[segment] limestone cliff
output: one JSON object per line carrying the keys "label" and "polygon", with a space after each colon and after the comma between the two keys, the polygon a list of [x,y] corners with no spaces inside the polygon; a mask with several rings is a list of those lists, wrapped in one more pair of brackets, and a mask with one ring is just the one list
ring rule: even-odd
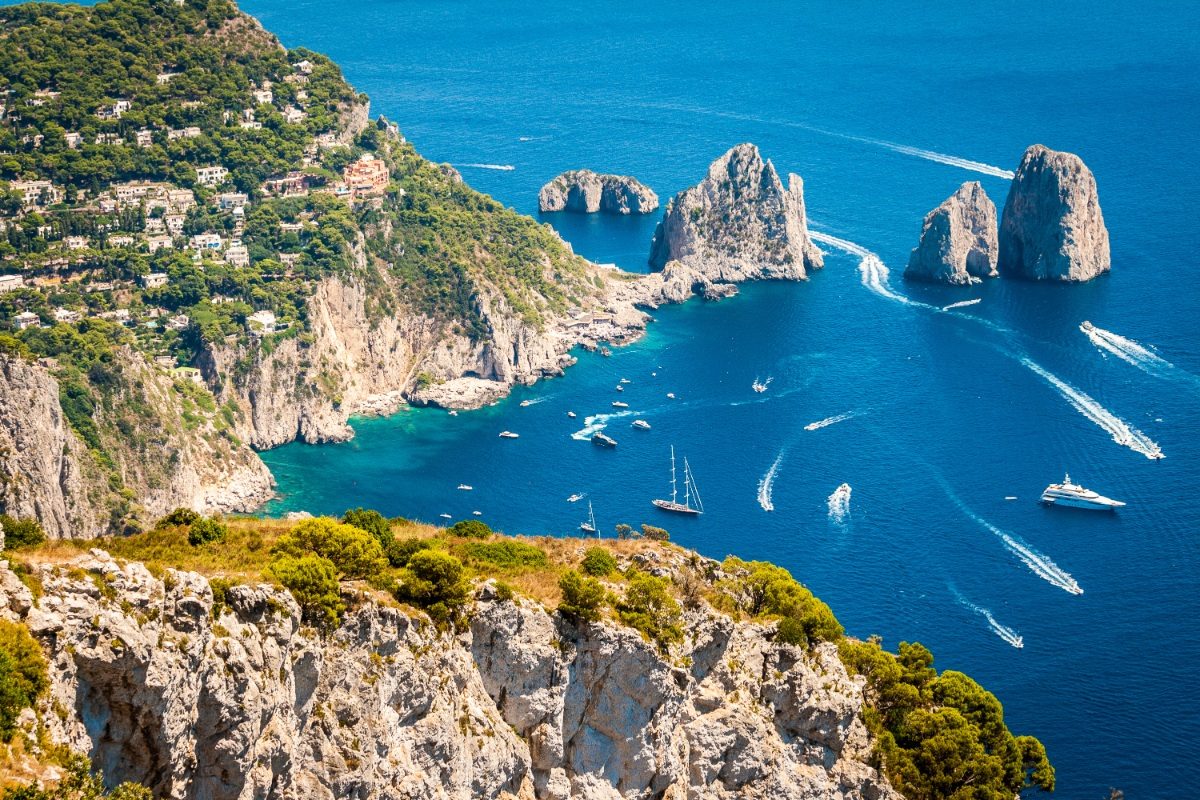
{"label": "limestone cliff", "polygon": [[599,174],[587,169],[564,172],[543,186],[539,193],[539,210],[543,212],[569,211],[579,213],[644,214],[654,212],[659,206],[658,197],[653,191],[634,178],[620,175]]}
{"label": "limestone cliff", "polygon": [[808,235],[802,181],[798,175],[791,175],[786,190],[770,161],[764,161],[754,144],[739,144],[712,163],[703,182],[676,195],[668,204],[663,219],[656,230],[649,261],[654,269],[663,270],[672,262],[679,262],[702,280],[732,282],[761,278],[802,279],[823,264],[822,255]]}
{"label": "limestone cliff", "polygon": [[904,276],[909,279],[949,284],[966,285],[997,275],[997,258],[998,254],[996,208],[979,182],[966,182],[959,189],[925,216],[919,246],[912,251]]}
{"label": "limestone cliff", "polygon": [[1010,189],[1003,213],[999,235],[999,269],[1004,275],[1032,280],[1087,281],[1109,270],[1111,265],[1108,233],[1099,204],[1096,182],[1091,172],[1077,155],[1050,150],[1042,145],[1033,145],[1025,152]]}
{"label": "limestone cliff", "polygon": [[610,623],[573,625],[528,600],[503,600],[485,583],[477,596],[470,629],[457,636],[441,633],[417,616],[360,595],[340,628],[325,639],[302,625],[290,594],[266,585],[229,587],[217,603],[208,582],[198,574],[168,570],[161,580],[138,563],[119,563],[98,549],[68,564],[33,566],[44,593],[37,603],[12,571],[0,565],[0,614],[25,622],[51,658],[51,712],[42,715],[52,740],[88,752],[110,781],[142,781],[160,798],[217,800],[295,798],[502,798],[604,800],[623,798],[757,798],[897,800],[898,796],[870,765],[861,678],[850,678],[830,644],[806,651],[773,642],[773,625],[734,622],[700,605],[687,616],[688,639],[668,658],[630,629]]}

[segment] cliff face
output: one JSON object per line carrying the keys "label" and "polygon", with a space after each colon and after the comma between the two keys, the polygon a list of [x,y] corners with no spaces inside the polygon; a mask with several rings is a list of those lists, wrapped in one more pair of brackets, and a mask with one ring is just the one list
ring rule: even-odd
{"label": "cliff face", "polygon": [[470,629],[455,638],[394,609],[361,597],[339,630],[326,640],[300,625],[291,595],[268,586],[231,587],[217,608],[209,585],[199,574],[169,571],[161,581],[136,562],[121,565],[97,549],[65,567],[36,566],[45,593],[37,604],[12,572],[0,567],[0,614],[26,622],[51,657],[51,703],[66,712],[43,714],[53,740],[89,752],[110,781],[137,780],[151,787],[156,797],[231,800],[238,798],[594,798],[899,798],[866,762],[870,748],[863,720],[862,680],[849,677],[829,644],[807,653],[772,642],[768,626],[733,622],[710,611],[690,611],[687,640],[675,659],[666,659],[632,630],[605,623],[576,628],[528,601],[500,601],[486,584],[478,594]]}
{"label": "cliff face", "polygon": [[[60,383],[44,368],[13,359],[0,359],[0,477],[0,507],[13,516],[38,518],[50,537],[99,535],[107,531],[114,519],[134,518],[147,522],[183,505],[209,514],[253,510],[270,496],[273,481],[263,462],[245,445],[218,429],[219,417],[196,406],[171,378],[131,351],[119,348],[108,370],[105,388],[90,415],[98,451],[92,452],[66,421],[59,401]],[[133,503],[118,490],[120,486],[132,493]]]}
{"label": "cliff face", "polygon": [[1032,280],[1087,281],[1109,270],[1111,264],[1108,234],[1100,207],[1095,178],[1078,156],[1034,145],[1026,151],[1011,186],[1002,216],[999,238],[999,270],[1006,275]]}
{"label": "cliff face", "polygon": [[913,250],[904,276],[909,279],[962,285],[977,283],[980,278],[996,277],[998,251],[996,209],[979,182],[967,182],[925,217],[919,245]]}
{"label": "cliff face", "polygon": [[567,171],[543,186],[539,193],[539,209],[543,212],[567,211],[581,213],[644,214],[652,212],[659,207],[658,196],[650,189],[632,177],[596,173],[589,170]]}
{"label": "cliff face", "polygon": [[663,270],[670,262],[678,261],[705,280],[733,282],[758,278],[805,279],[809,271],[823,266],[822,255],[808,235],[802,182],[798,175],[791,175],[786,190],[770,161],[764,161],[754,144],[740,144],[712,163],[703,182],[678,194],[668,204],[663,219],[656,230],[649,261],[653,268]]}

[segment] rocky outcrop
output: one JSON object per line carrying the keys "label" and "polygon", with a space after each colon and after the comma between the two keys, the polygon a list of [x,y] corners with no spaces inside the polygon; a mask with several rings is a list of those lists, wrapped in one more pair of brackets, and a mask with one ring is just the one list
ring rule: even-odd
{"label": "rocky outcrop", "polygon": [[0,614],[25,621],[50,658],[51,691],[43,717],[51,740],[88,753],[110,781],[135,780],[150,786],[156,797],[205,800],[416,797],[606,800],[692,797],[899,800],[869,763],[871,749],[863,719],[862,679],[849,677],[830,644],[806,652],[773,642],[772,626],[734,622],[703,607],[688,613],[688,639],[667,659],[634,631],[608,623],[574,626],[527,600],[500,600],[486,584],[479,593],[469,630],[456,637],[402,611],[358,596],[340,629],[324,638],[299,623],[297,606],[287,592],[265,585],[228,587],[218,605],[204,577],[168,569],[161,581],[138,563],[120,563],[95,549],[68,564],[34,566],[44,593],[37,603],[15,574],[0,563]]}
{"label": "rocky outcrop", "polygon": [[265,465],[246,445],[218,430],[219,416],[198,410],[172,378],[129,349],[118,348],[100,378],[105,384],[98,403],[89,400],[91,439],[86,444],[66,420],[60,403],[61,385],[46,368],[17,359],[0,357],[0,510],[13,516],[37,518],[50,537],[94,537],[128,522],[149,522],[182,505],[210,514],[253,510],[271,496],[273,481]]}
{"label": "rocky outcrop", "polygon": [[1078,156],[1034,145],[1026,151],[1011,186],[1002,216],[999,238],[999,268],[1003,275],[1031,280],[1088,281],[1109,270],[1111,265],[1109,238],[1099,203],[1096,182],[1091,172]]}
{"label": "rocky outcrop", "polygon": [[539,210],[543,212],[554,212],[563,211],[580,213],[641,214],[651,213],[659,207],[659,200],[655,193],[633,177],[598,173],[586,169],[565,172],[543,186],[539,193]]}
{"label": "rocky outcrop", "polygon": [[663,219],[656,230],[649,261],[654,270],[664,270],[671,262],[679,262],[703,282],[737,282],[752,279],[806,279],[808,272],[823,265],[822,254],[809,238],[801,178],[791,174],[786,190],[770,161],[764,161],[754,144],[739,144],[712,163],[703,182],[678,194],[668,203]]}
{"label": "rocky outcrop", "polygon": [[912,251],[904,277],[913,280],[962,285],[977,283],[983,278],[996,277],[998,252],[996,208],[979,182],[967,182],[924,218],[919,246]]}

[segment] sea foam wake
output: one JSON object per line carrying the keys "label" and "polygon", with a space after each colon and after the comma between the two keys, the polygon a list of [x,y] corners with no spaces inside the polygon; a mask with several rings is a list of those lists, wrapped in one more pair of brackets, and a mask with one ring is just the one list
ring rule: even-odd
{"label": "sea foam wake", "polygon": [[982,302],[982,298],[976,298],[948,304],[940,309],[943,311],[949,311],[953,309],[972,306]]}
{"label": "sea foam wake", "polygon": [[849,515],[852,490],[849,484],[843,483],[827,498],[828,518],[833,521],[839,523],[844,522]]}
{"label": "sea foam wake", "polygon": [[772,495],[773,495],[773,485],[784,456],[782,449],[776,458],[759,482],[757,498],[759,504],[763,510],[769,512],[774,510]]}
{"label": "sea foam wake", "polygon": [[856,256],[860,259],[859,270],[862,284],[877,295],[905,305],[940,310],[939,308],[915,301],[892,290],[889,284],[889,269],[876,254],[853,242],[818,231],[810,231],[810,237],[817,241]]}
{"label": "sea foam wake", "polygon": [[484,169],[502,171],[514,171],[516,168],[512,165],[481,163],[465,163],[456,165],[457,167],[467,168]]}
{"label": "sea foam wake", "polygon": [[1027,357],[1021,357],[1020,362],[1052,386],[1077,410],[1089,420],[1109,433],[1115,442],[1153,460],[1165,458],[1161,448],[1145,434],[1133,427],[1111,412],[1090,396],[1072,386]]}
{"label": "sea foam wake", "polygon": [[803,430],[810,431],[815,431],[850,419],[857,416],[857,412],[852,411],[833,416],[805,425]]}
{"label": "sea foam wake", "polygon": [[617,412],[597,414],[585,417],[582,429],[571,434],[571,438],[580,441],[588,441],[595,434],[604,430],[608,423],[613,419],[629,416],[637,413],[632,410],[623,410]]}
{"label": "sea foam wake", "polygon": [[1197,383],[1196,377],[1178,369],[1171,363],[1138,342],[1115,333],[1095,326],[1086,321],[1080,325],[1080,329],[1096,347],[1111,354],[1153,376],[1163,378],[1186,377]]}
{"label": "sea foam wake", "polygon": [[893,142],[865,137],[847,136],[846,138],[882,147],[903,154],[963,169],[1010,180],[1014,178],[1014,172],[1009,170],[982,162]]}
{"label": "sea foam wake", "polygon": [[954,586],[950,584],[949,588],[959,603],[964,607],[983,617],[987,622],[991,630],[999,637],[1014,648],[1023,648],[1023,637],[1013,629],[997,621],[989,609],[976,605],[965,598]]}

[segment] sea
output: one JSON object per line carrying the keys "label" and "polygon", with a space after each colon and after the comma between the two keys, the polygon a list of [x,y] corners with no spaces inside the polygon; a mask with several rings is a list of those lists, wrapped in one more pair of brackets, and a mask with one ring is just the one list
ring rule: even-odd
{"label": "sea", "polygon": [[[1200,733],[1200,297],[1196,243],[1200,166],[1196,148],[1200,95],[1200,5],[1174,2],[955,2],[829,3],[759,2],[526,3],[509,0],[241,0],[284,44],[324,51],[427,158],[455,165],[472,186],[534,217],[541,184],[573,167],[633,175],[667,198],[702,179],[710,162],[736,143],[753,141],[781,172],[802,175],[810,222],[827,259],[809,281],[748,283],[734,299],[659,308],[644,338],[605,357],[583,351],[565,376],[522,388],[492,407],[456,415],[432,408],[353,422],[357,437],[339,445],[290,445],[263,453],[280,493],[264,512],[338,513],[354,505],[432,522],[477,517],[511,534],[576,535],[591,505],[604,538],[620,523],[665,526],[674,541],[719,560],[729,554],[781,563],[829,604],[851,634],[927,644],[939,668],[966,671],[999,697],[1012,730],[1040,737],[1058,771],[1058,797],[1101,800],[1115,787],[1133,799],[1190,797]],[[965,181],[979,181],[1000,208],[1024,148],[1035,143],[1079,154],[1094,172],[1112,242],[1112,274],[1081,286],[993,280],[966,289],[909,284],[901,275],[927,213]],[[656,219],[552,214],[538,216],[588,259],[643,273]],[[1038,494],[1063,474],[1129,504],[1115,515],[1043,508]],[[650,499],[670,495],[671,448],[693,473],[705,514],[690,519],[655,510]],[[614,450],[594,447],[587,437],[600,429],[620,442]],[[849,503],[829,499],[843,482],[851,487]]]}

